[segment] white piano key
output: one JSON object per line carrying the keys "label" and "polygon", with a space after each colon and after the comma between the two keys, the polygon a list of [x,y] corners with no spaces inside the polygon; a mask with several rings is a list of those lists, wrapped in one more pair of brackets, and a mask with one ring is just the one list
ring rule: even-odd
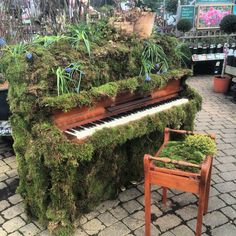
{"label": "white piano key", "polygon": [[139,111],[133,114],[131,114],[127,116],[117,118],[114,120],[108,121],[105,123],[99,125],[99,124],[94,127],[88,128],[84,128],[84,130],[80,131],[73,129],[74,133],[73,133],[69,131],[65,131],[65,132],[74,136],[78,139],[83,139],[94,134],[95,132],[100,130],[104,128],[111,128],[127,124],[130,122],[141,119],[147,116],[156,114],[156,113],[173,108],[171,107],[182,105],[188,103],[188,99],[183,98],[181,99],[180,99],[163,104],[152,107],[149,109],[145,109],[141,111]]}

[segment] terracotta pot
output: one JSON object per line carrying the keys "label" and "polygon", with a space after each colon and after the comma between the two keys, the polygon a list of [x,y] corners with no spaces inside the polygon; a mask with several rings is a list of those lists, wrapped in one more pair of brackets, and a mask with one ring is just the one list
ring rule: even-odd
{"label": "terracotta pot", "polygon": [[215,76],[213,79],[214,85],[214,91],[217,93],[224,93],[228,91],[229,86],[230,82],[230,78],[226,76],[224,77],[219,76]]}
{"label": "terracotta pot", "polygon": [[134,29],[134,23],[132,22],[125,21],[123,22],[114,22],[113,25],[116,29],[121,30],[123,33],[128,34],[132,34]]}
{"label": "terracotta pot", "polygon": [[137,33],[140,37],[145,38],[147,38],[151,35],[155,19],[156,13],[152,12],[142,12],[141,16],[139,18],[134,24],[134,33]]}

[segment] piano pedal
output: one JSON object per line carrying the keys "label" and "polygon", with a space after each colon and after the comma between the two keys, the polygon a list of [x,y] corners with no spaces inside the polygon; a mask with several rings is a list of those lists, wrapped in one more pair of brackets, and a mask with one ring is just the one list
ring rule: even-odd
{"label": "piano pedal", "polygon": [[124,186],[121,186],[120,188],[123,193],[126,189]]}
{"label": "piano pedal", "polygon": [[136,181],[130,181],[131,184],[135,186],[139,185],[138,184],[138,182]]}

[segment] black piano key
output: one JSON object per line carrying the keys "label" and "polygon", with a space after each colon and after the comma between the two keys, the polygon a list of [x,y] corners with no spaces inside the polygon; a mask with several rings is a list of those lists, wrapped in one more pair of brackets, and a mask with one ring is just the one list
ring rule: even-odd
{"label": "black piano key", "polygon": [[[71,129],[68,129],[68,131],[72,133],[76,133],[76,131],[83,131],[87,129],[91,128],[104,124],[117,120],[121,119],[123,117],[127,117],[134,114],[145,111],[162,105],[176,100],[180,97],[176,97],[174,98],[173,98],[156,103],[148,105],[144,107],[138,108],[132,109],[134,110],[124,112],[99,120],[91,122],[90,123],[79,126],[77,126]],[[73,129],[75,130],[72,130]]]}

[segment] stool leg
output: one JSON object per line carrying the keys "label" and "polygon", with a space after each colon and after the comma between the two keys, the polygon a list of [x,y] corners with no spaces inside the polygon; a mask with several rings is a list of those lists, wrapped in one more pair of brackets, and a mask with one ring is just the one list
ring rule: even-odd
{"label": "stool leg", "polygon": [[167,188],[166,187],[162,187],[162,202],[164,206],[166,206],[167,198]]}
{"label": "stool leg", "polygon": [[207,181],[206,192],[205,193],[204,208],[204,214],[206,214],[208,210],[208,203],[209,199],[210,185],[211,180],[210,175]]}
{"label": "stool leg", "polygon": [[206,214],[208,210],[209,195],[210,189],[211,185],[210,187],[211,179],[211,175],[212,167],[211,165],[210,169],[206,185],[205,199],[204,204],[205,202],[204,210],[204,214]]}
{"label": "stool leg", "polygon": [[149,181],[145,178],[145,236],[149,236],[151,235],[151,231],[150,227],[151,223],[151,192],[150,185]]}
{"label": "stool leg", "polygon": [[202,226],[203,217],[204,209],[205,194],[204,194],[205,192],[203,188],[200,191],[199,197],[198,208],[197,222],[196,227],[196,236],[201,236]]}

